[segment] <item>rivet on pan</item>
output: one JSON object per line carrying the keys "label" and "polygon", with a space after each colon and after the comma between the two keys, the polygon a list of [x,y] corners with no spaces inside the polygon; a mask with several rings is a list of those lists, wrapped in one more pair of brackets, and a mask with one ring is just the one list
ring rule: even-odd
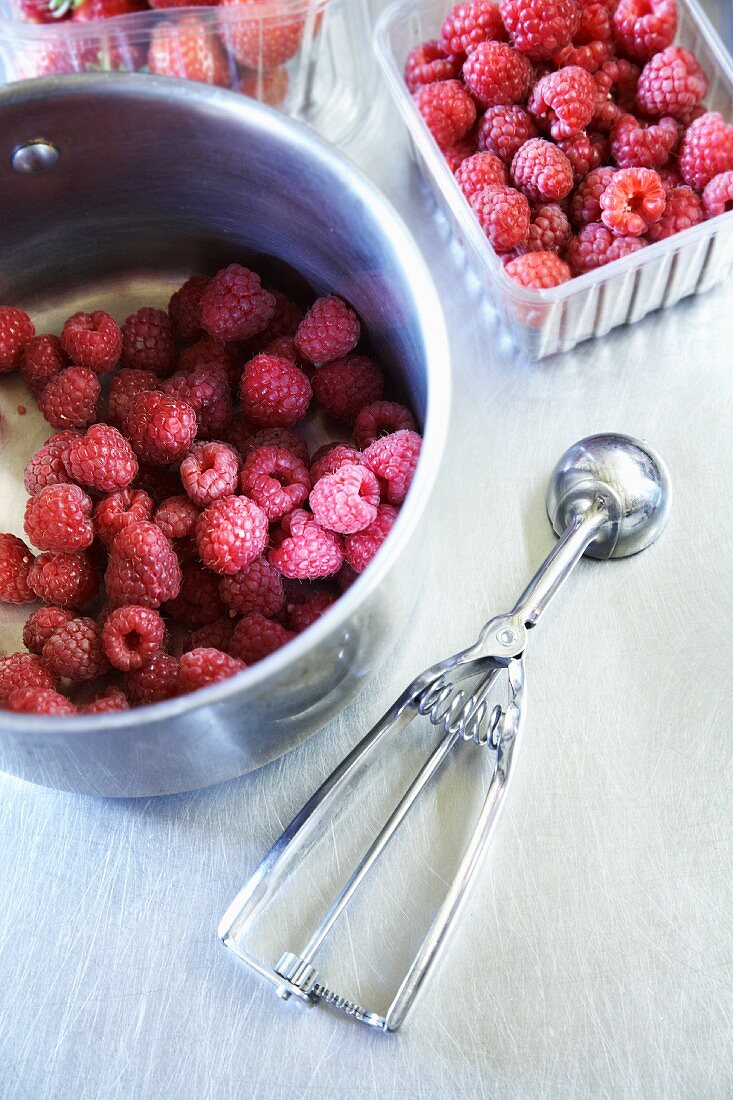
{"label": "rivet on pan", "polygon": [[52,169],[58,162],[60,154],[57,148],[49,141],[42,138],[38,138],[25,142],[17,147],[12,154],[11,161],[12,166],[16,171],[26,174],[38,174]]}

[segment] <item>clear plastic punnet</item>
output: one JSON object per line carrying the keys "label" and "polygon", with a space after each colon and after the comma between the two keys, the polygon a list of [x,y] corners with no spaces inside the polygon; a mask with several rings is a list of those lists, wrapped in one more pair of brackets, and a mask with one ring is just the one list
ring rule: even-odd
{"label": "clear plastic punnet", "polygon": [[[408,127],[415,156],[442,212],[465,249],[467,259],[486,291],[488,299],[508,327],[517,346],[532,360],[569,350],[583,340],[604,335],[617,326],[638,321],[651,311],[672,306],[684,297],[706,291],[733,274],[733,210],[549,290],[529,290],[507,277],[500,259],[492,249],[413,102],[401,74],[408,52],[421,42],[440,37],[440,27],[450,7],[450,0],[401,0],[382,13],[375,30],[376,51],[392,95]],[[679,22],[677,42],[693,51],[709,76],[709,89],[704,105],[733,122],[733,62],[696,0],[678,0]]]}

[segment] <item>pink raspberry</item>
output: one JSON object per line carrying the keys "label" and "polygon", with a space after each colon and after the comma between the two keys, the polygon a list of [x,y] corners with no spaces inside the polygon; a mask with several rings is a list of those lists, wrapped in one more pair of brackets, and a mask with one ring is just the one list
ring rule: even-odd
{"label": "pink raspberry", "polygon": [[179,662],[179,689],[181,693],[189,693],[229,678],[247,667],[244,662],[216,648],[209,647],[190,650],[182,655]]}
{"label": "pink raspberry", "polygon": [[249,340],[266,329],[275,312],[276,302],[274,296],[262,287],[260,277],[254,272],[238,264],[232,264],[218,272],[208,283],[200,296],[200,314],[202,327],[211,336],[218,341]]}
{"label": "pink raspberry", "polygon": [[146,664],[156,655],[163,645],[166,634],[165,625],[159,613],[154,609],[138,605],[128,605],[112,610],[103,625],[101,637],[103,648],[107,658],[114,667],[124,672],[139,668]]}
{"label": "pink raspberry", "polygon": [[573,168],[567,156],[556,146],[541,138],[533,138],[528,141],[518,150],[511,164],[511,175],[515,184],[531,201],[539,203],[558,202],[567,196],[573,188]]}
{"label": "pink raspberry", "polygon": [[640,70],[635,64],[623,58],[611,58],[593,75],[596,86],[596,102],[592,125],[598,131],[609,132],[618,120],[621,114],[634,108]]}
{"label": "pink raspberry", "polygon": [[596,86],[592,76],[584,69],[578,66],[568,66],[544,76],[534,85],[529,101],[529,110],[535,117],[548,123],[554,140],[572,137],[580,132],[590,123],[595,110]]}
{"label": "pink raspberry", "polygon": [[38,655],[42,654],[44,645],[58,628],[75,618],[75,614],[71,611],[53,606],[43,606],[30,615],[23,628],[23,643],[30,652]]}
{"label": "pink raspberry", "polygon": [[623,114],[615,124],[610,137],[610,146],[613,157],[620,168],[641,167],[656,169],[667,163],[678,138],[677,124],[673,118],[669,117],[662,118],[658,123],[645,124],[630,114]]}
{"label": "pink raspberry", "polygon": [[532,68],[527,58],[516,49],[503,42],[489,41],[480,44],[469,54],[462,70],[463,79],[468,90],[479,104],[483,107],[521,103],[526,98],[532,75]]}
{"label": "pink raspberry", "polygon": [[14,604],[32,603],[35,597],[28,583],[28,577],[34,561],[34,555],[22,540],[9,533],[0,533],[0,602]]}
{"label": "pink raspberry", "polygon": [[91,313],[78,312],[69,317],[64,324],[60,338],[63,348],[75,365],[89,369],[98,374],[111,370],[118,362],[122,348],[122,334],[119,327],[112,317],[106,311],[98,310]]}
{"label": "pink raspberry", "polygon": [[43,647],[43,658],[53,673],[60,677],[64,677],[76,681],[83,681],[96,678],[109,670],[109,664],[102,645],[101,631],[93,618],[75,618],[59,626],[52,634]]}
{"label": "pink raspberry", "polygon": [[584,179],[590,171],[596,168],[603,162],[603,149],[599,141],[592,141],[590,135],[583,131],[569,138],[558,140],[557,145],[567,157],[572,167],[575,186]]}
{"label": "pink raspberry", "polygon": [[105,577],[108,600],[113,607],[134,604],[155,608],[178,595],[181,583],[181,569],[171,544],[156,525],[149,521],[140,521],[128,525],[118,534],[110,550]]}
{"label": "pink raspberry", "polygon": [[570,43],[579,24],[580,8],[576,0],[500,0],[499,9],[504,25],[512,38],[517,49],[535,61],[550,58],[556,50]]}
{"label": "pink raspberry", "polygon": [[635,61],[644,62],[671,45],[674,40],[677,28],[677,7],[676,0],[620,0],[613,15],[614,34],[619,51]]}
{"label": "pink raspberry", "polygon": [[23,346],[35,335],[35,328],[28,315],[25,311],[14,307],[0,306],[0,373],[7,373],[20,368]]}
{"label": "pink raspberry", "polygon": [[671,46],[654,55],[643,68],[637,85],[637,100],[642,112],[656,118],[669,115],[675,118],[681,118],[704,99],[708,88],[708,81],[705,73],[691,52],[679,46]]}
{"label": "pink raspberry", "polygon": [[94,531],[91,519],[92,502],[88,495],[78,485],[56,484],[44,488],[36,495],[28,499],[25,510],[24,529],[30,540],[41,551],[70,552],[90,546],[94,538]]}
{"label": "pink raspberry", "polygon": [[589,173],[585,180],[581,182],[571,200],[571,215],[574,223],[578,226],[601,221],[600,197],[606,189],[616,172],[615,168],[608,166],[604,166],[593,170]]}
{"label": "pink raspberry", "polygon": [[39,409],[47,421],[55,428],[83,428],[90,424],[95,417],[100,393],[100,385],[95,372],[91,369],[80,366],[71,366],[54,375],[47,383],[38,398]]}
{"label": "pink raspberry", "polygon": [[106,418],[109,423],[126,431],[126,424],[132,405],[139,394],[155,390],[159,383],[154,371],[123,369],[115,374],[111,381],[110,386]]}
{"label": "pink raspberry", "polygon": [[194,649],[201,648],[215,648],[227,653],[234,627],[234,620],[222,617],[187,634],[184,639],[181,652],[189,652]]}
{"label": "pink raspberry", "polygon": [[203,329],[201,324],[200,303],[202,294],[208,283],[208,279],[201,276],[192,276],[183,283],[181,287],[172,294],[168,306],[168,315],[173,333],[182,341],[192,341],[203,335]]}
{"label": "pink raspberry", "polygon": [[566,250],[566,259],[573,274],[580,275],[621,258],[646,246],[646,240],[636,236],[622,237],[617,236],[601,222],[584,225],[577,236],[571,237]]}
{"label": "pink raspberry", "polygon": [[114,687],[109,687],[78,708],[80,714],[88,714],[111,713],[129,709],[129,703],[123,691]]}
{"label": "pink raspberry", "polygon": [[245,615],[256,611],[271,619],[281,612],[285,603],[285,595],[281,575],[263,556],[256,559],[241,571],[232,575],[221,577],[219,581],[219,593],[224,603],[230,611]]}
{"label": "pink raspberry", "polygon": [[[551,60],[558,70],[568,66],[579,66],[592,75],[613,55],[613,43],[604,39],[592,39],[583,44],[579,44],[579,35],[573,44],[563,47],[554,53]],[[601,4],[596,4],[591,7],[603,12],[607,18],[606,8]],[[583,9],[581,20],[587,9]]]}
{"label": "pink raspberry", "polygon": [[176,658],[160,650],[148,663],[127,673],[125,677],[125,686],[129,699],[133,704],[144,705],[166,700],[178,695],[179,673],[179,664]]}
{"label": "pink raspberry", "polygon": [[247,665],[251,665],[263,659],[292,640],[296,635],[280,624],[268,619],[258,612],[253,612],[240,620],[235,626],[230,643],[230,651],[234,657]]}
{"label": "pink raspberry", "polygon": [[380,504],[377,511],[377,516],[369,526],[361,531],[346,537],[345,542],[345,555],[347,563],[357,574],[362,572],[372,560],[389,534],[398,514],[397,509],[388,504]]}
{"label": "pink raspberry", "polygon": [[63,483],[68,483],[69,477],[63,462],[63,455],[72,441],[82,437],[82,433],[76,430],[66,430],[55,434],[33,455],[26,465],[24,472],[24,486],[29,495],[34,495],[48,485]]}
{"label": "pink raspberry", "polygon": [[713,218],[733,209],[733,170],[729,170],[715,176],[704,188],[702,202],[706,219]]}
{"label": "pink raspberry", "polygon": [[166,312],[157,308],[143,307],[127,317],[122,327],[122,360],[127,369],[152,370],[157,375],[167,375],[174,369],[176,361],[175,343],[170,320]]}
{"label": "pink raspberry", "polygon": [[225,443],[213,442],[196,443],[191,451],[183,460],[180,467],[181,480],[186,493],[198,507],[204,508],[220,497],[232,495],[236,492],[239,476],[240,460],[235,450]]}
{"label": "pink raspberry", "polygon": [[178,362],[178,371],[185,375],[191,373],[196,368],[202,365],[210,367],[217,365],[225,370],[230,385],[236,387],[240,378],[243,359],[241,344],[233,343],[225,345],[206,335],[182,352]]}
{"label": "pink raspberry", "polygon": [[307,465],[308,459],[308,450],[306,442],[289,429],[273,427],[260,430],[249,436],[241,452],[244,458],[254,450],[263,446],[272,446],[283,447],[289,450]]}
{"label": "pink raspberry", "polygon": [[308,311],[298,327],[294,337],[296,346],[301,355],[311,363],[320,364],[348,355],[358,343],[361,333],[361,325],[357,314],[340,297],[330,296],[317,299]]}
{"label": "pink raspberry", "polygon": [[31,337],[23,344],[20,360],[20,369],[22,377],[36,397],[40,394],[48,381],[60,371],[69,365],[69,360],[58,337],[54,335],[40,335]]}
{"label": "pink raspberry", "polygon": [[36,687],[23,687],[11,693],[7,700],[7,707],[11,712],[63,716],[68,716],[77,713],[77,707],[64,696],[55,690]]}
{"label": "pink raspberry", "polygon": [[[464,137],[475,123],[477,114],[475,102],[460,80],[446,80],[421,86],[413,94],[413,100],[426,125],[439,147],[444,150],[453,146]],[[337,355],[346,354],[340,351]]]}
{"label": "pink raspberry", "polygon": [[245,365],[240,384],[240,395],[244,414],[251,423],[263,427],[291,427],[306,415],[312,396],[311,385],[304,373],[288,359],[264,354],[256,356]]}
{"label": "pink raspberry", "polygon": [[527,199],[520,191],[508,186],[486,186],[475,194],[470,201],[471,206],[483,231],[496,252],[500,253],[510,251],[526,242],[530,223],[530,208]]}
{"label": "pink raspberry", "polygon": [[286,514],[302,504],[307,499],[311,484],[308,467],[290,451],[281,447],[261,447],[249,452],[242,469],[240,483],[241,491],[256,503],[270,522],[279,520]]}
{"label": "pink raspberry", "polygon": [[276,303],[274,313],[267,327],[257,338],[257,347],[265,351],[265,345],[285,337],[293,338],[304,316],[304,312],[298,303],[277,289],[271,291]]}
{"label": "pink raspberry", "polygon": [[464,160],[461,165],[454,174],[457,183],[465,197],[470,201],[472,197],[484,187],[494,185],[503,186],[508,182],[508,171],[501,158],[490,152],[485,151],[476,153]]}
{"label": "pink raspberry", "polygon": [[331,592],[316,592],[299,602],[288,603],[286,620],[288,628],[295,633],[301,633],[316,621],[335,603],[336,598]]}
{"label": "pink raspberry", "polygon": [[650,243],[666,238],[697,224],[703,220],[704,214],[703,208],[704,200],[693,190],[686,186],[666,187],[666,208],[660,220],[650,225],[646,235]]}
{"label": "pink raspberry", "polygon": [[568,264],[564,261],[552,250],[529,252],[510,261],[505,267],[506,274],[516,282],[525,287],[532,289],[548,289],[566,283],[571,277],[571,272]]}
{"label": "pink raspberry", "polygon": [[455,79],[460,76],[462,62],[460,58],[449,55],[438,41],[431,40],[413,48],[408,55],[405,63],[404,74],[405,83],[411,93],[415,92],[420,86],[443,80]]}
{"label": "pink raspberry", "polygon": [[36,655],[18,652],[0,658],[0,705],[6,704],[9,696],[15,691],[24,688],[31,688],[45,690],[56,690],[57,682],[55,675],[42,658]]}
{"label": "pink raspberry", "polygon": [[274,546],[268,553],[269,562],[286,577],[299,580],[313,580],[332,575],[338,572],[344,560],[342,543],[339,536],[322,528],[311,515],[303,510],[297,509],[285,516],[274,538]]}
{"label": "pink raspberry", "polygon": [[309,496],[309,502],[316,521],[324,528],[343,534],[350,534],[365,528],[375,519],[380,498],[379,482],[373,472],[362,464],[345,464],[336,473],[325,475],[315,484]]}
{"label": "pink raspberry", "polygon": [[209,569],[219,574],[235,574],[248,565],[263,553],[268,541],[268,523],[266,515],[255,503],[246,497],[230,496],[215,501],[197,518],[196,537],[202,562]]}
{"label": "pink raspberry", "polygon": [[477,136],[478,150],[490,152],[502,159],[506,164],[510,164],[517,151],[527,141],[537,135],[537,130],[531,117],[524,108],[518,105],[496,105],[487,109],[480,121]]}
{"label": "pink raspberry", "polygon": [[198,508],[188,496],[178,495],[165,499],[157,508],[153,518],[155,523],[169,540],[178,540],[186,538],[194,533],[197,520],[200,513]]}
{"label": "pink raspberry", "polygon": [[390,434],[402,430],[415,431],[417,426],[410,410],[404,406],[395,402],[379,401],[366,406],[359,412],[354,425],[354,440],[357,447],[363,450],[381,436]]}
{"label": "pink raspberry", "polygon": [[365,465],[386,485],[386,501],[392,505],[399,505],[404,501],[412,481],[419,457],[421,446],[421,438],[415,431],[403,430],[376,440],[367,447],[363,457]]}
{"label": "pink raspberry", "polygon": [[195,629],[213,622],[225,613],[225,608],[218,591],[218,577],[195,560],[182,565],[182,579],[179,593],[175,598],[166,602],[163,609],[170,618],[190,629]]}
{"label": "pink raspberry", "polygon": [[138,473],[137,459],[129,443],[117,429],[106,424],[95,424],[90,427],[84,436],[70,442],[63,454],[62,460],[69,477],[80,484],[102,492],[110,492],[128,487]]}
{"label": "pink raspberry", "polygon": [[658,174],[654,170],[643,168],[628,168],[617,171],[600,197],[601,219],[618,236],[642,236],[651,224],[660,219],[666,206],[666,195]]}
{"label": "pink raspberry", "polygon": [[494,0],[467,0],[452,7],[443,23],[441,30],[441,38],[442,46],[449,55],[464,55],[470,53],[480,44],[489,40],[506,40],[507,34],[497,6]]}
{"label": "pink raspberry", "polygon": [[331,443],[323,445],[313,456],[310,467],[310,473],[311,483],[314,484],[324,476],[334,473],[347,463],[361,463],[363,454],[347,444],[339,443]]}
{"label": "pink raspberry", "polygon": [[441,151],[444,161],[448,166],[450,171],[454,174],[463,162],[477,151],[475,135],[472,131],[457,143],[455,145]]}
{"label": "pink raspberry", "polygon": [[47,603],[63,607],[81,608],[97,594],[99,583],[96,569],[93,561],[87,550],[73,553],[45,553],[38,556],[32,566],[28,576],[29,585],[38,598]]}
{"label": "pink raspberry", "polygon": [[[531,252],[548,252],[560,253],[564,248],[571,234],[570,222],[562,207],[556,204],[538,205],[533,212],[528,238],[522,251]],[[533,265],[520,265],[520,270],[530,270]]]}
{"label": "pink raspberry", "polygon": [[733,170],[733,125],[726,124],[719,112],[707,112],[691,123],[683,137],[679,153],[679,167],[683,182],[698,191],[703,191],[705,187],[715,176],[727,171]]}
{"label": "pink raspberry", "polygon": [[188,452],[196,436],[197,424],[195,411],[188,402],[174,398],[157,391],[142,392],[133,402],[127,424],[128,436],[134,450],[141,461],[157,466],[168,465]]}
{"label": "pink raspberry", "polygon": [[131,523],[151,519],[154,505],[152,499],[144,490],[126,488],[107,495],[94,506],[93,521],[95,533],[105,547],[110,547],[121,530]]}
{"label": "pink raspberry", "polygon": [[316,372],[312,381],[312,388],[315,397],[327,414],[335,419],[349,424],[353,423],[359,411],[364,405],[381,399],[384,386],[384,377],[379,367],[368,356],[352,355],[325,363]]}
{"label": "pink raspberry", "polygon": [[607,42],[612,49],[613,29],[613,14],[618,0],[579,0],[581,10],[578,28],[573,37],[573,42],[581,44],[592,44],[599,41]]}
{"label": "pink raspberry", "polygon": [[161,392],[190,404],[197,414],[198,433],[200,437],[217,437],[225,431],[232,419],[233,407],[229,387],[229,378],[226,369],[218,362],[206,363],[202,362],[186,370],[179,370],[160,385]]}

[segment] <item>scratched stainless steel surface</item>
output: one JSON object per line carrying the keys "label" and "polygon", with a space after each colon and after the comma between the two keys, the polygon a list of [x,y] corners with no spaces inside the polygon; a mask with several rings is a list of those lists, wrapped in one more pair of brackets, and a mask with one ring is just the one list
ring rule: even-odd
{"label": "scratched stainless steel surface", "polygon": [[[518,361],[476,299],[419,189],[396,122],[369,167],[404,213],[431,263],[452,329],[455,383],[451,449],[435,499],[432,582],[405,636],[370,692],[320,735],[262,771],[218,788],[164,799],[113,803],[61,794],[0,775],[0,1094],[3,1100],[139,1100],[316,1097],[606,1098],[722,1099],[733,1095],[733,871],[731,854],[733,531],[730,456],[733,439],[733,291],[728,286],[537,367]],[[528,662],[530,708],[512,791],[488,861],[438,973],[399,1037],[387,1038],[321,1009],[309,1011],[282,1004],[219,947],[215,923],[246,875],[303,800],[418,669],[471,640],[486,617],[505,606],[554,540],[542,506],[547,475],[565,446],[585,434],[610,429],[647,437],[669,463],[676,496],[669,528],[661,540],[637,560],[581,564],[566,598],[551,609]],[[442,780],[411,837],[418,880],[400,850],[375,889],[397,919],[384,922],[382,953],[365,958],[362,937],[380,938],[366,903],[344,926],[342,966],[360,972],[347,991],[384,1004],[409,952],[398,932],[416,927],[438,897],[465,835],[465,794],[479,786],[475,758],[468,757]],[[733,18],[726,0],[707,6],[731,42]],[[337,861],[351,837],[336,827],[330,852]],[[315,871],[308,891],[320,892]]]}

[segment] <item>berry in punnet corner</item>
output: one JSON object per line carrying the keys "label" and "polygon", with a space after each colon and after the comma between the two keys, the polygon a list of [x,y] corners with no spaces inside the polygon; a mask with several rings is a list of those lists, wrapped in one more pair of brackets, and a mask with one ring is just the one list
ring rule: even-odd
{"label": "berry in punnet corner", "polygon": [[174,77],[226,87],[230,86],[230,67],[226,51],[218,37],[203,20],[194,15],[187,15],[171,25],[161,22],[154,27],[148,53],[148,65],[151,73],[163,76]]}

